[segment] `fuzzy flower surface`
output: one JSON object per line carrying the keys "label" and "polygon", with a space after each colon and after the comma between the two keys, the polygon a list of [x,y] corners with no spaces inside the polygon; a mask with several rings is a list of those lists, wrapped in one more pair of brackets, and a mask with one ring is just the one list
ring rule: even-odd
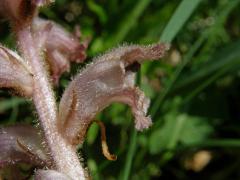
{"label": "fuzzy flower surface", "polygon": [[101,128],[103,154],[110,160],[116,160],[116,156],[110,154],[106,143],[105,128],[102,122],[95,119],[96,114],[100,112],[108,106],[115,102],[119,102],[128,105],[131,109],[134,120],[135,128],[140,131],[149,128],[152,124],[151,118],[147,113],[150,102],[149,98],[145,96],[144,92],[136,85],[135,80],[136,73],[139,69],[144,61],[158,60],[164,56],[169,48],[169,44],[161,43],[146,45],[125,45],[115,48],[96,58],[76,75],[65,90],[59,104],[55,101],[54,94],[52,85],[57,85],[62,74],[70,71],[71,62],[82,63],[86,58],[86,50],[88,46],[88,41],[82,41],[79,32],[74,34],[66,31],[63,27],[52,21],[38,18],[38,8],[51,3],[51,0],[0,0],[0,15],[5,18],[8,19],[17,37],[17,50],[14,51],[0,44],[0,88],[9,88],[14,90],[20,95],[32,100],[37,112],[41,131],[29,125],[17,125],[0,128],[0,168],[9,167],[16,167],[15,163],[23,163],[31,165],[36,169],[34,178],[38,180],[45,180],[60,179],[64,180],[75,179],[83,180],[87,179],[87,174],[79,159],[75,145],[83,143],[88,129],[92,122],[96,122]]}
{"label": "fuzzy flower surface", "polygon": [[94,119],[97,113],[101,111],[112,103],[115,102],[120,102],[129,105],[135,118],[135,128],[140,131],[149,127],[152,123],[151,118],[147,115],[147,111],[150,101],[139,88],[135,86],[135,77],[136,71],[145,60],[156,60],[164,56],[169,47],[167,44],[154,44],[153,45],[143,46],[136,45],[124,46],[114,49],[97,58],[76,76],[65,91],[60,102],[59,111],[59,127],[67,139],[74,144],[82,143],[89,125]]}

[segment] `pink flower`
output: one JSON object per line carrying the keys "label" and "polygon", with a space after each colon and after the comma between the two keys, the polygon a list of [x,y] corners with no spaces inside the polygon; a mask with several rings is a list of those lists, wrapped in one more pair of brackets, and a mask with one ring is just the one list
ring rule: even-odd
{"label": "pink flower", "polygon": [[164,56],[166,50],[168,50],[169,46],[164,44],[155,44],[148,46],[143,46],[133,45],[120,47],[113,50],[100,57],[94,59],[92,63],[87,66],[82,72],[76,76],[65,91],[60,103],[59,110],[59,127],[63,134],[71,143],[75,144],[82,143],[87,129],[89,125],[94,119],[95,115],[113,102],[121,102],[130,106],[135,119],[135,125],[136,129],[141,130],[148,128],[152,123],[151,118],[146,116],[150,101],[139,88],[134,86],[135,76],[135,68],[146,59],[154,59],[156,60]]}
{"label": "pink flower", "polygon": [[87,42],[83,43],[80,43],[78,37],[71,34],[66,31],[61,27],[55,23],[51,21],[45,20],[39,18],[35,18],[33,25],[33,29],[35,34],[36,43],[40,44],[42,47],[46,56],[46,59],[50,67],[50,70],[54,84],[57,84],[60,76],[66,71],[68,72],[70,68],[70,62],[75,62],[79,63],[84,61],[86,57],[86,53],[85,53],[87,46]]}

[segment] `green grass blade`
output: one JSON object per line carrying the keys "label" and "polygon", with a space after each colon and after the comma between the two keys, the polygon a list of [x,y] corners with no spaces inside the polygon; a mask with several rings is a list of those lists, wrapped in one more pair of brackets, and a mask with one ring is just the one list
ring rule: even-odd
{"label": "green grass blade", "polygon": [[137,2],[135,6],[132,10],[132,11],[128,13],[126,17],[122,19],[121,23],[119,25],[118,31],[112,35],[114,37],[110,37],[111,41],[110,40],[107,44],[107,48],[117,44],[123,41],[126,36],[131,29],[135,26],[138,21],[139,17],[141,16],[144,11],[148,6],[151,1],[152,0],[141,0],[139,1],[135,1]]}
{"label": "green grass blade", "polygon": [[98,4],[92,0],[88,0],[86,1],[89,8],[89,9],[97,15],[101,23],[103,23],[103,24],[107,22],[107,18],[108,18],[103,8]]}
{"label": "green grass blade", "polygon": [[150,111],[151,116],[154,117],[156,114],[164,99],[169,92],[173,86],[176,80],[182,71],[183,69],[186,65],[192,58],[195,53],[199,48],[204,41],[205,37],[206,36],[203,36],[197,40],[194,44],[193,46],[184,58],[183,61],[178,67],[172,77],[169,81],[169,82],[166,86],[166,87],[156,99],[156,101],[154,102]]}
{"label": "green grass blade", "polygon": [[221,51],[217,50],[216,54],[211,57],[207,62],[201,66],[199,66],[199,70],[190,74],[187,75],[188,78],[186,78],[182,77],[180,81],[176,84],[175,88],[174,92],[175,91],[181,88],[182,89],[185,87],[189,86],[189,85],[202,79],[206,77],[207,77],[215,72],[219,69],[221,69],[229,65],[234,64],[237,62],[239,62],[240,64],[240,50],[239,52],[240,46],[240,40],[229,45]]}
{"label": "green grass blade", "polygon": [[137,147],[137,131],[134,129],[132,133],[130,141],[130,145],[127,156],[123,172],[122,178],[119,179],[123,180],[128,180],[129,178],[130,173],[133,160],[134,155]]}
{"label": "green grass blade", "polygon": [[[183,0],[178,7],[176,11],[170,20],[168,24],[164,30],[162,35],[160,39],[165,42],[171,42],[182,27],[190,16],[201,0],[192,0],[194,1]],[[137,145],[136,142],[137,137],[137,133],[138,132],[134,131],[131,137],[131,146],[130,146],[123,174],[122,178],[123,180],[127,180],[129,177],[133,158],[135,150]],[[130,27],[126,27],[126,29],[125,30],[121,30],[116,37],[116,41],[121,41],[126,35],[126,33],[131,26]],[[136,7],[134,12],[139,12],[139,10],[136,11],[136,9],[139,9],[139,7],[142,7],[142,3],[146,6],[148,2],[144,0],[140,5],[136,6]],[[134,17],[138,17],[136,15],[139,13],[136,13]],[[179,17],[181,17],[181,19],[179,22]]]}
{"label": "green grass blade", "polygon": [[[188,102],[198,94],[206,88],[217,79],[223,75],[227,72],[233,68],[231,67],[236,65],[235,64],[234,62],[233,64],[231,64],[223,68],[218,71],[213,75],[202,83],[196,88],[185,98],[184,99],[184,103],[187,103]],[[238,65],[240,63],[239,59],[238,61]]]}
{"label": "green grass blade", "polygon": [[[216,24],[203,32],[201,36],[198,39],[193,45],[189,51],[185,56],[183,59],[183,63],[182,63],[178,66],[176,70],[173,74],[168,83],[169,84],[166,84],[165,88],[159,96],[157,97],[155,102],[154,102],[150,111],[150,115],[151,114],[153,118],[156,114],[164,99],[171,90],[175,87],[174,85],[176,81],[179,77],[183,69],[190,61],[196,52],[199,48],[204,42],[207,37],[212,35],[213,31],[211,30],[214,29],[216,25],[217,26],[224,24],[224,23],[226,19],[229,14],[233,9],[240,1],[238,0],[230,3],[222,10],[216,16]],[[183,82],[181,81],[181,85],[185,81],[189,82],[196,76],[199,76],[195,74],[194,73],[194,77],[190,76],[192,75],[188,75]],[[201,73],[199,73],[199,75],[200,77]],[[161,37],[161,39],[164,38],[164,37]],[[163,32],[163,34],[162,36],[165,34]],[[175,17],[174,14],[173,17]],[[204,72],[204,67],[203,70]]]}
{"label": "green grass blade", "polygon": [[[175,37],[180,30],[201,1],[202,0],[195,0],[191,1],[187,0],[183,0],[178,7],[164,30],[160,38],[161,43],[162,42],[168,42],[170,43]],[[184,67],[188,63],[202,43],[204,38],[202,36],[193,46],[193,47],[183,60],[183,62],[178,68],[172,77],[172,78],[169,83],[163,91],[156,100],[152,106],[150,113],[153,117],[155,116],[163,100],[167,94],[170,90],[174,83]]]}
{"label": "green grass blade", "polygon": [[163,32],[160,39],[161,42],[166,42],[170,43],[176,36],[177,34],[181,29],[185,23],[189,18],[201,1],[202,0],[182,0],[182,1],[171,18]]}

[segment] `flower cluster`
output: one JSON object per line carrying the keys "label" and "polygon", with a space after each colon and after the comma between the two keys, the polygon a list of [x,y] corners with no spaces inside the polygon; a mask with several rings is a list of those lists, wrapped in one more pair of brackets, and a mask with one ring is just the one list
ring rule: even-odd
{"label": "flower cluster", "polygon": [[[96,114],[114,102],[120,102],[129,105],[135,118],[135,128],[140,131],[149,127],[152,123],[151,119],[147,114],[150,101],[139,88],[135,84],[135,78],[136,72],[144,60],[157,60],[164,56],[169,47],[168,45],[162,43],[149,45],[145,46],[141,45],[125,45],[114,49],[95,59],[75,76],[66,89],[60,101],[59,107],[55,107],[56,102],[52,102],[53,96],[52,87],[44,87],[52,84],[57,85],[60,77],[64,72],[69,71],[71,62],[75,62],[79,63],[84,61],[86,57],[86,49],[88,45],[87,41],[80,42],[79,36],[77,36],[65,31],[61,26],[49,20],[45,20],[38,17],[38,7],[51,3],[51,0],[0,0],[0,14],[9,20],[18,38],[18,52],[13,51],[0,44],[0,87],[12,89],[22,96],[32,99],[37,111],[42,129],[40,134],[38,130],[28,125],[17,125],[9,127],[2,127],[0,130],[0,168],[22,162],[30,164],[39,169],[35,174],[35,179],[84,179],[84,177],[77,177],[78,166],[74,165],[76,158],[76,145],[83,142],[88,128],[91,123],[95,121]],[[105,143],[103,148],[106,156],[111,156],[106,150]],[[112,155],[109,159],[116,159]],[[43,170],[43,168],[47,168],[52,170]],[[35,67],[37,63],[40,67]]]}

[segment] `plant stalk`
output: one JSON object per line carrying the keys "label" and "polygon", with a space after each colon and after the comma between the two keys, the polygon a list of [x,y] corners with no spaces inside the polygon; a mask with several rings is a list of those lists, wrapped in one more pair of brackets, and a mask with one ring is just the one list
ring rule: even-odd
{"label": "plant stalk", "polygon": [[31,26],[26,26],[16,31],[18,40],[18,44],[24,57],[27,61],[32,69],[34,83],[33,81],[33,101],[35,105],[39,118],[43,133],[45,137],[46,143],[47,146],[52,159],[54,168],[58,171],[62,173],[67,175],[73,179],[82,180],[86,180],[85,170],[81,165],[75,148],[64,139],[58,130],[57,125],[57,107],[52,88],[51,84],[48,77],[46,67],[44,64],[44,60],[38,47],[34,42],[34,38],[31,32]]}

